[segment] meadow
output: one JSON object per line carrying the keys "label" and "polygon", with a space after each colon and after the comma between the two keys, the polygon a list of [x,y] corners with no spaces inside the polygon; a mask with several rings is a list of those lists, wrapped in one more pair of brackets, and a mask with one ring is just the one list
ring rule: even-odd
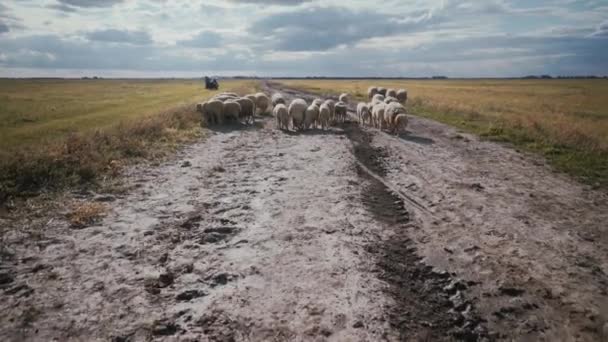
{"label": "meadow", "polygon": [[[0,203],[11,196],[33,194],[45,189],[59,189],[68,185],[85,184],[94,184],[101,175],[116,174],[122,166],[133,159],[158,157],[184,143],[200,137],[199,116],[195,110],[195,103],[210,97],[217,92],[205,90],[201,81],[195,80],[62,80],[52,79],[30,80],[1,79],[0,84]],[[255,83],[251,81],[222,81],[220,91],[254,92]]]}
{"label": "meadow", "polygon": [[489,139],[513,144],[517,148],[541,154],[556,168],[596,187],[608,188],[608,80],[593,80],[281,80],[288,86],[320,94],[338,94],[344,92],[351,94],[358,101],[366,100],[367,89],[371,84],[391,88],[404,88],[408,90],[408,109],[412,114],[437,120]]}

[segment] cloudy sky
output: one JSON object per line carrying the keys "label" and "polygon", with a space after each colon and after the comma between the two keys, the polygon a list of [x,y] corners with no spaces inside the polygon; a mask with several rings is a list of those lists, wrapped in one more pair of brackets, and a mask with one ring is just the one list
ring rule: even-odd
{"label": "cloudy sky", "polygon": [[530,74],[574,75],[587,74],[608,75],[608,0],[385,0],[381,1],[333,0],[192,0],[3,0],[0,4],[0,76],[75,76],[94,75],[113,77],[199,76],[203,74],[277,76],[432,76],[469,77],[520,76]]}

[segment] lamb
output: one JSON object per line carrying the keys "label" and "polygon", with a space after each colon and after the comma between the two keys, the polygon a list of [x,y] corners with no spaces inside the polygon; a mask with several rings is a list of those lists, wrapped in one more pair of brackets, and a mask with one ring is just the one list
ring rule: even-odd
{"label": "lamb", "polygon": [[348,94],[344,93],[342,93],[339,97],[339,101],[344,103],[347,104],[348,102]]}
{"label": "lamb", "polygon": [[360,123],[363,124],[363,117],[365,114],[366,118],[369,111],[369,109],[368,104],[364,102],[359,102],[357,106],[357,113],[359,120]]}
{"label": "lamb", "polygon": [[387,89],[382,87],[381,87],[379,88],[378,89],[378,94],[382,94],[380,95],[385,96],[387,95]]}
{"label": "lamb", "polygon": [[234,119],[235,122],[238,122],[240,115],[241,111],[241,107],[239,103],[234,100],[227,100],[227,101],[223,103],[223,111],[224,119],[228,120],[229,119]]}
{"label": "lamb", "polygon": [[327,100],[323,103],[326,104],[327,104],[330,110],[330,121],[334,121],[335,117],[335,101],[330,99]]}
{"label": "lamb", "polygon": [[391,97],[396,98],[397,91],[396,90],[391,88],[392,89],[388,89],[385,96],[387,97]]}
{"label": "lamb", "polygon": [[386,105],[384,116],[389,128],[393,131],[395,130],[395,118],[400,114],[406,114],[406,110],[404,106],[397,102],[393,102],[391,103]]}
{"label": "lamb", "polygon": [[334,111],[335,109],[335,118],[337,122],[341,122],[344,123],[347,113],[347,106],[345,102],[339,101],[335,106]]}
{"label": "lamb", "polygon": [[305,117],[305,113],[308,106],[305,100],[299,98],[293,100],[289,106],[288,111],[289,117],[291,117],[294,130],[298,129],[299,130],[303,129],[304,121]]}
{"label": "lamb", "polygon": [[408,122],[408,120],[407,115],[403,114],[399,114],[393,119],[392,128],[392,133],[397,134],[401,133],[405,133]]}
{"label": "lamb", "polygon": [[404,89],[399,89],[397,92],[396,97],[399,101],[401,104],[405,105],[407,100],[407,91]]}
{"label": "lamb", "polygon": [[255,99],[256,107],[260,110],[260,114],[261,114],[265,113],[268,108],[270,103],[270,99],[265,94],[260,92],[255,94],[256,101]]}
{"label": "lamb", "polygon": [[289,115],[288,110],[285,104],[281,103],[279,103],[274,107],[273,111],[273,115],[277,118],[277,127],[282,130],[288,130],[289,128]]}
{"label": "lamb", "polygon": [[286,105],[286,101],[282,93],[274,93],[271,98],[271,102],[273,107],[277,106],[278,104],[282,104]]}
{"label": "lamb", "polygon": [[249,123],[253,124],[255,121],[254,117],[255,113],[255,105],[253,101],[246,97],[242,97],[237,99],[234,101],[238,102],[241,107],[240,116],[241,119],[245,119],[245,123]]}
{"label": "lamb", "polygon": [[211,99],[211,100],[205,102],[201,104],[197,105],[197,110],[201,113],[202,117],[202,122],[204,121],[205,124],[223,124],[223,103],[218,100]]}
{"label": "lamb", "polygon": [[309,129],[312,125],[312,128],[316,129],[317,127],[317,123],[319,115],[319,107],[317,106],[313,103],[306,109],[305,114],[304,125],[306,129]]}
{"label": "lamb", "polygon": [[377,128],[382,129],[384,125],[384,118],[385,106],[386,106],[382,101],[374,106],[372,113],[372,120],[373,126]]}
{"label": "lamb", "polygon": [[375,86],[373,86],[368,88],[368,99],[370,99],[371,100],[377,93],[378,95],[378,88]]}
{"label": "lamb", "polygon": [[325,130],[328,128],[331,114],[331,110],[326,101],[325,103],[324,103],[320,106],[319,113],[319,123],[322,129]]}

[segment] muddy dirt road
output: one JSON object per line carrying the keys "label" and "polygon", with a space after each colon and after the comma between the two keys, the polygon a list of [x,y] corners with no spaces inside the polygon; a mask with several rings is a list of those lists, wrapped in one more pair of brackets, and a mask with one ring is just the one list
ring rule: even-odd
{"label": "muddy dirt road", "polygon": [[[535,159],[499,145],[483,141],[427,119],[412,118],[407,134],[397,137],[349,123],[326,132],[312,131],[300,134],[277,131],[273,118],[266,118],[249,128],[232,127],[215,131],[206,140],[183,149],[176,157],[157,167],[141,166],[131,169],[125,177],[132,190],[125,195],[78,195],[82,201],[103,201],[111,210],[99,224],[81,229],[70,228],[62,213],[31,215],[18,221],[3,219],[2,262],[0,273],[0,341],[97,340],[130,341],[409,341],[492,340],[600,341],[608,314],[608,203],[606,195],[589,189],[553,172]],[[282,90],[289,95],[309,96],[268,83],[267,91]]]}

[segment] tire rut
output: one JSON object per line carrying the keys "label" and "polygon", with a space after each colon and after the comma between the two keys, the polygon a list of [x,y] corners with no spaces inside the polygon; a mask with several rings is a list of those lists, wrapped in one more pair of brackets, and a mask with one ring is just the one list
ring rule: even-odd
{"label": "tire rut", "polygon": [[413,242],[408,236],[408,229],[417,229],[412,224],[408,207],[408,201],[403,199],[404,195],[391,190],[377,175],[385,175],[382,152],[370,146],[371,136],[359,128],[356,123],[347,123],[345,127],[346,135],[353,142],[355,156],[358,162],[356,166],[357,173],[363,181],[361,192],[362,201],[377,220],[383,223],[387,229],[393,230],[391,238],[372,242],[365,249],[376,256],[378,268],[382,271],[379,278],[390,285],[386,292],[395,302],[388,310],[391,326],[399,331],[401,341],[409,341],[417,339],[428,340],[454,340],[475,341],[488,340],[495,336],[489,334],[483,320],[476,311],[474,301],[467,297],[466,289],[471,285],[458,280],[455,273],[436,271],[430,266],[426,265],[419,255]]}

